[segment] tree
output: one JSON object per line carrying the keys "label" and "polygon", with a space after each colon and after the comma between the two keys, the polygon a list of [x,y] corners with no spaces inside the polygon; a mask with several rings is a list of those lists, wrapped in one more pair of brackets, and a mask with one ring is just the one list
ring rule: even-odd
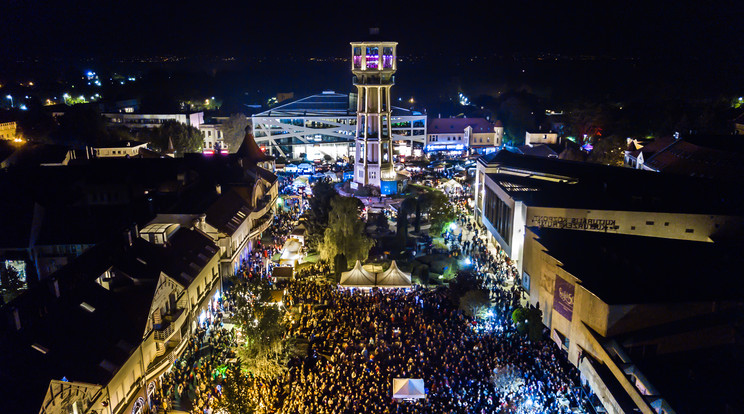
{"label": "tree", "polygon": [[143,132],[143,137],[157,150],[164,152],[168,150],[169,140],[172,142],[177,155],[182,155],[188,152],[201,152],[203,143],[203,137],[200,131],[192,126],[188,126],[174,120],[168,120],[163,123],[160,128],[154,128]]}
{"label": "tree", "polygon": [[429,210],[429,216],[431,225],[430,232],[433,235],[438,235],[442,233],[445,227],[456,219],[456,214],[451,203],[445,194],[440,191],[435,191],[430,193],[432,194],[431,206]]}
{"label": "tree", "polygon": [[415,231],[418,233],[420,232],[421,219],[421,215],[426,212],[431,208],[433,201],[435,197],[431,191],[427,191],[419,195],[416,199],[416,208],[415,212],[416,214],[414,222]]}
{"label": "tree", "polygon": [[408,197],[402,201],[398,212],[397,221],[397,235],[404,247],[406,245],[408,237],[408,216],[415,208],[416,204],[416,200],[412,197]]}
{"label": "tree", "polygon": [[537,341],[542,339],[542,331],[543,327],[542,320],[542,314],[540,310],[536,308],[528,307],[529,308],[519,307],[512,314],[512,319],[516,326],[518,331],[523,334],[528,334],[531,341]]}
{"label": "tree", "polygon": [[20,111],[18,122],[18,128],[21,135],[26,140],[38,142],[49,142],[52,134],[57,126],[57,124],[51,114],[45,110],[39,105],[30,105],[28,111]]}
{"label": "tree", "polygon": [[590,162],[614,166],[623,166],[624,162],[624,157],[626,145],[626,141],[622,137],[615,135],[610,135],[610,136],[598,138],[588,158]]}
{"label": "tree", "polygon": [[360,216],[360,202],[357,198],[339,196],[332,198],[328,224],[324,234],[324,239],[319,248],[322,260],[332,261],[338,254],[344,254],[348,261],[366,260],[374,241],[367,236],[364,231],[365,225]]}
{"label": "tree", "polygon": [[491,304],[489,297],[488,291],[484,289],[478,289],[474,290],[471,290],[465,293],[459,300],[459,308],[471,317],[476,318],[483,317]]}
{"label": "tree", "polygon": [[232,153],[236,152],[244,140],[246,133],[246,129],[249,123],[246,115],[239,113],[231,115],[225,122],[220,125],[220,129],[223,134],[223,140],[227,145],[230,152]]}
{"label": "tree", "polygon": [[0,263],[0,287],[3,293],[2,297],[5,302],[8,302],[20,294],[21,290],[25,288],[26,284],[21,278],[20,273],[13,267]]}
{"label": "tree", "polygon": [[245,413],[253,413],[255,409],[256,403],[248,393],[250,386],[250,380],[245,373],[242,372],[240,358],[236,364],[231,364],[226,371],[226,378],[222,386],[222,396],[217,400],[216,405],[217,412],[223,410],[230,414]]}
{"label": "tree", "polygon": [[329,215],[331,208],[331,202],[338,194],[333,185],[326,182],[318,182],[313,188],[313,196],[309,200],[309,208],[306,225],[308,234],[307,241],[309,247],[316,248],[323,240],[325,236],[325,230],[328,226]]}
{"label": "tree", "polygon": [[79,146],[97,146],[110,141],[110,136],[102,116],[95,108],[87,105],[74,105],[66,109],[68,110],[58,120],[59,126],[53,136],[56,142]]}
{"label": "tree", "polygon": [[341,274],[347,270],[347,260],[343,253],[336,255],[334,259],[334,269],[336,278],[336,282],[338,283],[340,282]]}

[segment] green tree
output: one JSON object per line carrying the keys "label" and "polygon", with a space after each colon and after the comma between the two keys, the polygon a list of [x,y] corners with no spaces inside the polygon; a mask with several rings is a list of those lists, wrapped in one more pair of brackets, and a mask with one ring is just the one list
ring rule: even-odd
{"label": "green tree", "polygon": [[251,381],[241,368],[242,364],[239,358],[237,364],[230,364],[226,372],[226,377],[222,387],[222,396],[216,403],[217,412],[224,411],[231,414],[236,413],[245,414],[249,414],[254,412],[257,403],[249,396],[248,391],[250,389]]}
{"label": "green tree", "polygon": [[415,231],[420,233],[421,218],[422,214],[427,212],[431,207],[433,203],[435,196],[432,191],[426,191],[419,195],[416,199],[416,207],[415,212],[416,214],[414,222]]}
{"label": "green tree", "polygon": [[597,163],[614,166],[623,166],[624,162],[624,157],[626,145],[626,140],[620,136],[613,135],[598,138],[588,158],[589,162]]}
{"label": "green tree", "polygon": [[200,131],[192,126],[188,126],[174,120],[168,120],[162,124],[160,128],[154,128],[143,132],[143,137],[157,150],[164,152],[168,150],[169,140],[173,143],[173,147],[176,152],[176,155],[181,156],[185,153],[190,152],[201,152],[203,143],[203,137]]}
{"label": "green tree", "polygon": [[310,248],[317,248],[323,240],[325,236],[325,230],[328,226],[329,215],[331,208],[331,202],[338,194],[333,185],[326,182],[319,182],[313,186],[313,196],[309,200],[309,210],[307,214],[307,220],[306,224],[308,237],[307,242]]}
{"label": "green tree", "polygon": [[322,260],[332,261],[338,254],[344,254],[348,261],[364,260],[368,257],[369,251],[375,242],[367,236],[364,231],[365,225],[360,216],[360,202],[357,198],[339,196],[332,198],[328,224],[324,234],[324,239],[319,248]]}
{"label": "green tree", "polygon": [[491,303],[489,297],[488,291],[484,289],[474,289],[466,292],[459,300],[459,308],[465,312],[465,313],[474,318],[482,318],[490,307]]}
{"label": "green tree", "polygon": [[440,191],[435,191],[430,193],[432,194],[431,206],[429,210],[429,216],[431,225],[430,230],[430,234],[434,235],[438,235],[442,233],[445,227],[456,219],[456,214],[452,206],[452,204],[444,193]]}
{"label": "green tree", "polygon": [[542,331],[543,327],[542,320],[542,314],[539,309],[530,307],[527,308],[521,307],[515,310],[512,314],[512,319],[516,326],[518,331],[523,334],[528,334],[531,341],[538,341],[542,339]]}
{"label": "green tree", "polygon": [[246,129],[249,123],[246,115],[239,113],[231,115],[225,122],[220,125],[220,128],[223,134],[224,141],[227,145],[230,152],[232,153],[236,152],[244,140],[246,133]]}

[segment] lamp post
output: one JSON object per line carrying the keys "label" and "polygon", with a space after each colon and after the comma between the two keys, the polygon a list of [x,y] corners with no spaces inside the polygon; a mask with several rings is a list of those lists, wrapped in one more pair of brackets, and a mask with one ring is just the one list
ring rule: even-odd
{"label": "lamp post", "polygon": [[10,100],[11,104],[11,108],[13,108],[13,97],[11,95],[7,95],[6,98]]}

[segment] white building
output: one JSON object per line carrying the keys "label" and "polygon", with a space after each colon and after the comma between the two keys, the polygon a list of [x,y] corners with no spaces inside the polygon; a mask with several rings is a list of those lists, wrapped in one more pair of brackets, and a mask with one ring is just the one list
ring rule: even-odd
{"label": "white building", "polygon": [[104,145],[94,148],[94,152],[96,157],[104,158],[109,157],[133,157],[139,155],[141,149],[147,149],[147,143],[128,140],[124,140]]}
{"label": "white building", "polygon": [[485,153],[494,151],[498,147],[502,145],[503,137],[503,126],[500,122],[493,123],[483,118],[436,118],[428,121],[426,148],[426,152],[444,152],[452,154],[460,154],[467,151]]}
{"label": "white building", "polygon": [[165,114],[120,113],[116,112],[101,113],[106,119],[110,126],[122,126],[130,128],[149,128],[158,127],[167,121],[176,121],[188,126],[192,126],[197,128],[204,123],[204,112]]}
{"label": "white building", "polygon": [[[326,154],[334,158],[347,157],[353,152],[357,118],[356,110],[357,102],[357,94],[341,94],[330,91],[325,91],[320,94],[314,95],[281,105],[252,116],[252,129],[256,142],[271,153],[292,158],[301,158],[300,154],[306,154],[306,159],[322,159]],[[419,112],[392,106],[391,125],[394,155],[419,155],[425,141],[426,123],[426,115]]]}
{"label": "white building", "polygon": [[544,133],[542,132],[526,132],[525,139],[525,145],[529,145],[544,144],[558,144],[559,142],[557,133],[551,132]]}
{"label": "white building", "polygon": [[229,149],[227,144],[224,140],[224,134],[221,129],[221,125],[217,123],[205,123],[198,126],[198,128],[202,134],[203,138],[203,153],[212,153],[219,151],[226,153]]}
{"label": "white building", "polygon": [[570,162],[557,159],[522,155],[503,151],[478,159],[475,187],[475,216],[488,230],[487,234],[494,244],[499,244],[521,270],[526,227],[560,228],[581,231],[593,231],[682,240],[709,242],[718,237],[726,237],[744,229],[744,200],[722,184],[683,176],[657,174],[645,171],[595,164]]}

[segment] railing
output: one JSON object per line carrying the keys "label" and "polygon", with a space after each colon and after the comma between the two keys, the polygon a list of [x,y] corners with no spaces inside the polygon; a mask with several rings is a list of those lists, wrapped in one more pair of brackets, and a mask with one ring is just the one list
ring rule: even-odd
{"label": "railing", "polygon": [[384,78],[378,74],[372,75],[376,71],[372,71],[369,76],[365,76],[360,80],[358,76],[354,75],[352,78],[352,83],[359,85],[391,85],[395,84],[395,75],[388,77]]}
{"label": "railing", "polygon": [[159,341],[163,341],[163,342],[170,338],[174,332],[174,325],[173,323],[169,323],[165,329],[155,330],[154,334],[155,336],[155,340]]}

